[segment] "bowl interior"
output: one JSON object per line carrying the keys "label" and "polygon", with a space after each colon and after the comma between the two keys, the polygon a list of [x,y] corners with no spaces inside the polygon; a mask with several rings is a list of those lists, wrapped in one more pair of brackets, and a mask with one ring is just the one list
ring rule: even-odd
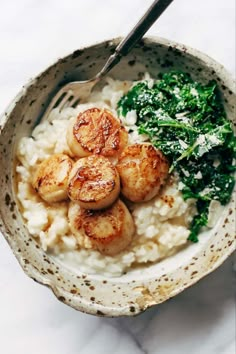
{"label": "bowl interior", "polygon": [[[192,284],[218,266],[232,251],[234,247],[233,240],[234,225],[233,220],[233,201],[225,208],[216,226],[210,231],[203,233],[198,244],[192,244],[177,254],[159,263],[131,271],[118,278],[107,278],[96,275],[82,274],[79,269],[71,269],[64,266],[43,251],[29,234],[25,226],[16,201],[15,188],[15,150],[20,138],[29,135],[39,120],[46,106],[59,87],[70,81],[87,79],[92,77],[96,74],[113,51],[119,40],[114,40],[101,43],[91,47],[76,51],[65,58],[59,60],[27,85],[15,99],[1,118],[0,155],[0,163],[2,170],[0,186],[1,202],[1,228],[12,249],[26,273],[37,281],[50,286],[59,299],[77,309],[93,314],[114,316],[136,314],[150,306],[164,301]],[[136,80],[142,77],[145,72],[149,72],[151,76],[156,77],[158,73],[175,69],[189,72],[193,78],[202,82],[207,82],[213,79],[217,81],[230,119],[233,119],[235,98],[233,82],[223,67],[204,55],[184,46],[159,38],[144,40],[131,51],[113,70],[110,75],[116,79],[127,80]]]}

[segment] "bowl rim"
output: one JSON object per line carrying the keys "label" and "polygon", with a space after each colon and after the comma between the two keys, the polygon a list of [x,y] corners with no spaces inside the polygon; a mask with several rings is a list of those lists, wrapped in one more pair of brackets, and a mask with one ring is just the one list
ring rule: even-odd
{"label": "bowl rim", "polygon": [[[0,231],[8,243],[12,251],[24,272],[31,278],[37,282],[50,288],[56,297],[62,302],[79,311],[94,315],[96,310],[98,316],[114,317],[125,316],[132,316],[143,312],[149,308],[165,301],[175,296],[196,283],[216,269],[232,254],[235,248],[233,244],[225,250],[223,255],[214,262],[212,262],[209,268],[191,280],[187,284],[176,289],[169,293],[167,297],[162,301],[150,303],[143,309],[139,309],[134,313],[127,311],[125,307],[118,308],[115,312],[109,307],[90,302],[83,298],[76,306],[68,301],[64,291],[50,280],[32,267],[31,264],[25,264],[22,254],[17,253],[11,243],[11,237],[9,237],[9,231],[2,216],[2,212],[0,209],[0,213],[2,224],[0,224]],[[185,44],[180,43],[158,36],[145,36],[142,40],[143,43],[147,45],[151,43],[160,44],[164,46],[170,46],[182,52],[186,52],[190,55],[202,61],[205,66],[213,67],[217,75],[227,81],[228,87],[233,93],[235,95],[236,94],[235,81],[232,74],[225,69],[224,66],[206,54]],[[56,65],[62,60],[66,59],[78,51],[94,48],[99,45],[115,45],[119,43],[123,37],[117,37],[115,38],[98,41],[91,45],[81,47],[59,59],[55,60],[43,70],[35,77],[27,82],[15,97],[14,97],[0,117],[0,136],[3,131],[8,118],[16,103],[22,97],[27,94],[30,88],[45,71],[49,70]],[[105,311],[101,313],[101,307]]]}

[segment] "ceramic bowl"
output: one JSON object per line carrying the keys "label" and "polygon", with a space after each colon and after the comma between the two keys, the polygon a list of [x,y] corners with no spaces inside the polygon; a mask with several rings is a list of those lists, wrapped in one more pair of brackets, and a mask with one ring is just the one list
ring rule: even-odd
{"label": "ceramic bowl", "polygon": [[[59,264],[43,251],[29,234],[17,206],[14,184],[15,150],[17,143],[22,136],[28,136],[51,98],[61,85],[72,80],[81,80],[93,77],[99,70],[107,58],[114,50],[120,39],[116,39],[97,44],[74,52],[66,57],[59,60],[26,85],[12,102],[2,116],[0,124],[0,161],[1,171],[0,189],[1,205],[0,209],[1,217],[1,230],[18,260],[25,273],[38,282],[50,287],[59,300],[78,310],[95,315],[108,316],[135,315],[154,305],[161,303],[174,296],[193,284],[218,267],[232,252],[235,246],[234,240],[233,199],[225,208],[215,228],[203,235],[198,244],[192,244],[177,254],[159,263],[147,266],[141,270],[131,271],[127,274],[117,278],[109,278],[81,273],[79,270],[75,272]],[[110,75],[118,79],[138,79],[146,70],[155,77],[160,71],[167,71],[171,69],[178,69],[190,72],[193,78],[205,82],[212,79],[217,80],[229,117],[233,117],[235,97],[233,80],[223,67],[207,56],[195,50],[168,40],[154,37],[145,39],[133,49],[131,53],[116,66]]]}

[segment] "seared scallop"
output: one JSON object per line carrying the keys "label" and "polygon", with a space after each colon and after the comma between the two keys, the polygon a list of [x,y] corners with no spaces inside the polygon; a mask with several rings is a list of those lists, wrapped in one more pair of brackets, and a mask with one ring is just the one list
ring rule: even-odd
{"label": "seared scallop", "polygon": [[39,193],[40,197],[49,203],[58,202],[67,199],[67,194],[68,178],[73,165],[73,161],[65,154],[55,154],[48,158],[43,161],[38,167],[34,175],[33,174],[32,184],[33,188]]}
{"label": "seared scallop", "polygon": [[87,246],[97,250],[104,254],[113,256],[124,250],[131,242],[135,229],[132,217],[129,211],[125,205],[121,200],[117,200],[111,207],[103,210],[87,210],[82,208],[76,203],[71,203],[69,209],[69,224],[72,232],[77,239],[79,244]]}
{"label": "seared scallop", "polygon": [[116,166],[120,175],[121,185],[121,192],[126,198],[133,202],[137,202],[148,201],[158,194],[160,188],[165,182],[168,175],[169,165],[167,160],[161,151],[157,150],[151,144],[145,143],[143,144],[136,144],[127,146],[122,153]]}
{"label": "seared scallop", "polygon": [[119,155],[126,145],[128,140],[128,134],[124,127],[121,125],[119,120],[112,115],[112,113],[105,109],[91,108],[79,114],[77,118],[71,120],[67,132],[67,143],[73,155],[77,157],[84,157],[93,154],[100,154],[107,157],[116,157]]}
{"label": "seared scallop", "polygon": [[91,209],[101,209],[110,206],[118,197],[120,190],[120,182],[119,175],[116,169],[110,161],[106,157],[97,155],[92,155],[76,161],[71,171],[69,178],[68,191],[68,195],[71,200],[79,203],[82,208]]}

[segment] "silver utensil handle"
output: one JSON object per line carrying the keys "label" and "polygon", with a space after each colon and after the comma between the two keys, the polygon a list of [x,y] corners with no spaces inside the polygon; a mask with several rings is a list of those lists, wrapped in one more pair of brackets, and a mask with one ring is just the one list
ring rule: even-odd
{"label": "silver utensil handle", "polygon": [[100,78],[107,74],[120,60],[124,56],[128,54],[128,53],[133,47],[143,36],[152,25],[160,16],[170,4],[174,0],[155,0],[143,16],[136,25],[130,32],[119,44],[116,48],[114,53],[110,56],[106,63],[99,73],[98,72],[97,78]]}

